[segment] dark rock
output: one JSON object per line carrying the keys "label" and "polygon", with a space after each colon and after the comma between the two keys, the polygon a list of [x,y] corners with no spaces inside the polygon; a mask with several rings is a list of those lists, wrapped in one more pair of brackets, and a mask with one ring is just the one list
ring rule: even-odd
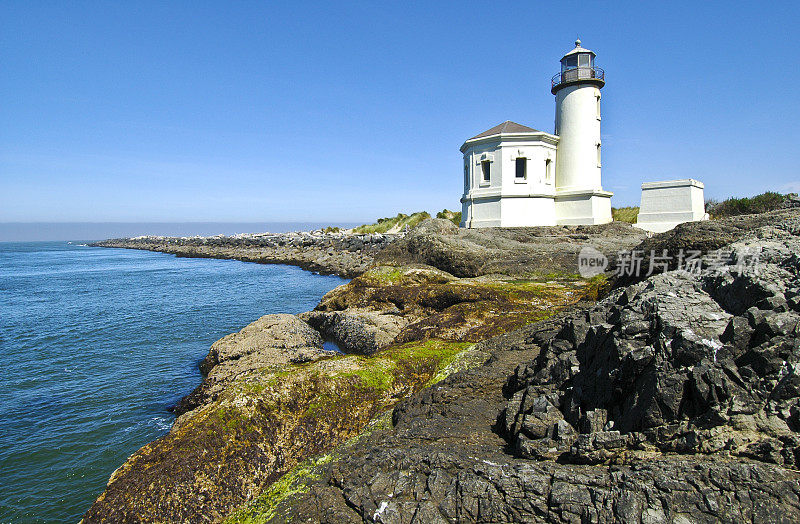
{"label": "dark rock", "polygon": [[748,318],[741,316],[736,316],[731,318],[728,325],[722,335],[720,336],[720,340],[731,348],[731,358],[737,358],[749,347],[751,338],[755,330],[750,324]]}
{"label": "dark rock", "polygon": [[[797,288],[798,275],[781,269],[794,257],[795,236],[771,229],[759,233],[771,240],[744,240],[743,246],[731,246],[732,262],[749,249],[764,254],[765,263],[740,273],[729,267],[711,267],[699,273],[668,272],[617,291],[589,311],[562,322],[562,329],[544,345],[538,359],[516,378],[515,384],[527,391],[547,386],[565,421],[581,431],[571,452],[559,459],[591,464],[617,460],[620,453],[595,437],[616,431],[621,435],[620,448],[633,449],[642,446],[683,453],[710,453],[722,450],[750,457],[792,456],[794,450],[780,447],[800,423],[800,383],[793,367],[800,364],[800,315],[787,307]],[[773,439],[762,454],[753,440],[759,432]],[[513,443],[523,429],[518,424],[506,427],[508,440]],[[521,406],[507,404],[505,418],[516,421],[514,411],[522,415]],[[536,438],[553,440],[552,433],[539,431]],[[550,411],[548,423],[559,416]],[[643,435],[628,442],[631,434]],[[786,457],[779,464],[789,464]],[[547,447],[544,441],[535,446]]]}
{"label": "dark rock", "polygon": [[[520,432],[511,456],[491,431],[493,415],[504,404],[501,394],[506,375],[531,376],[516,366],[513,352],[498,350],[484,366],[454,376],[437,385],[435,396],[421,392],[402,405],[417,404],[420,408],[395,410],[395,428],[366,436],[339,458],[318,472],[319,478],[310,482],[305,493],[295,494],[274,507],[273,522],[579,522],[704,521],[786,522],[800,519],[800,474],[786,467],[792,444],[778,440],[756,458],[739,454],[736,458],[709,456],[697,452],[709,437],[702,432],[676,424],[669,432],[666,425],[658,428],[659,440],[671,442],[673,453],[635,455],[648,447],[648,437],[640,433],[604,430],[574,435],[565,419],[558,420],[553,438],[530,439]],[[519,407],[525,392],[537,393],[540,399],[544,390],[533,388],[514,395]],[[558,436],[573,444],[565,448]]]}

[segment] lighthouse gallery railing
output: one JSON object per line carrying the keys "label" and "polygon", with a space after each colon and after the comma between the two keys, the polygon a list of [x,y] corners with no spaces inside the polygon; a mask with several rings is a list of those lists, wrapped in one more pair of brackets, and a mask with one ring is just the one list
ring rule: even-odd
{"label": "lighthouse gallery railing", "polygon": [[551,78],[551,89],[561,84],[586,79],[595,79],[604,80],[604,70],[599,67],[575,67],[558,73]]}

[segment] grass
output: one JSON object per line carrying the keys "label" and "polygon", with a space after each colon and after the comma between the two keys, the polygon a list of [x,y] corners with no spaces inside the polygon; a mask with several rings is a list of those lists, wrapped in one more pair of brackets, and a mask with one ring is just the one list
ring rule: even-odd
{"label": "grass", "polygon": [[462,216],[462,212],[456,212],[447,210],[449,209],[445,209],[437,213],[436,218],[444,219],[452,221],[455,225],[459,226],[461,221]]}
{"label": "grass", "polygon": [[430,218],[430,214],[424,211],[408,214],[400,213],[394,217],[380,218],[373,224],[367,224],[359,226],[352,230],[356,233],[362,234],[377,233],[386,233],[391,230],[395,230],[402,231],[407,228],[412,229],[425,219]]}
{"label": "grass", "polygon": [[753,214],[766,212],[782,208],[787,196],[776,192],[769,191],[752,197],[737,198],[733,197],[720,202],[710,199],[706,201],[705,208],[707,213],[713,218],[720,218],[748,214]]}
{"label": "grass", "polygon": [[622,207],[618,208],[612,208],[612,217],[614,221],[630,223],[636,223],[639,211],[639,207]]}

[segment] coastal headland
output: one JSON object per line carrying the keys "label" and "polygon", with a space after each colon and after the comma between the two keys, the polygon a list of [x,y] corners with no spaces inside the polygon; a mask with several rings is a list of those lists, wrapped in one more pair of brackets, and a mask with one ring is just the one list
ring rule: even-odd
{"label": "coastal headland", "polygon": [[[284,263],[353,278],[326,295],[314,310],[298,315],[267,315],[213,344],[201,365],[205,380],[176,406],[177,419],[170,433],[138,450],[113,474],[106,489],[84,516],[84,522],[441,522],[716,521],[779,522],[800,520],[800,225],[800,209],[785,210],[679,225],[675,230],[650,237],[627,224],[541,228],[461,230],[445,219],[429,219],[405,234],[360,236],[328,233],[176,239],[152,237],[106,241],[96,245],[142,249],[192,256]],[[608,259],[608,274],[581,279],[576,258],[588,245]],[[653,271],[619,272],[626,252],[656,253],[666,261]],[[697,267],[689,271],[675,262],[683,251],[701,251]],[[335,341],[342,353],[323,350],[324,341]]]}
{"label": "coastal headland", "polygon": [[137,249],[173,254],[180,257],[232,259],[255,263],[292,265],[321,274],[335,274],[349,279],[362,273],[373,264],[373,256],[398,235],[377,233],[367,234],[349,234],[319,230],[308,232],[245,234],[230,236],[196,237],[176,237],[146,236],[105,240],[91,244],[92,246]]}

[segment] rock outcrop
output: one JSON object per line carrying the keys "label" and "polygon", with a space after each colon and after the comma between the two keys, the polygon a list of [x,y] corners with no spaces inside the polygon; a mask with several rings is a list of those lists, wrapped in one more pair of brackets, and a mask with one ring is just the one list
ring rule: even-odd
{"label": "rock outcrop", "polygon": [[[236,333],[230,334],[215,342],[211,347],[207,355],[200,364],[200,370],[205,376],[203,382],[190,394],[180,400],[173,410],[179,416],[215,400],[229,387],[232,382],[245,380],[250,375],[258,374],[261,370],[282,369],[291,364],[300,364],[331,356],[332,352],[323,349],[323,339],[320,334],[298,316],[286,314],[273,314],[263,316]],[[183,417],[177,420],[178,425],[188,417]]]}
{"label": "rock outcrop", "polygon": [[459,279],[443,271],[428,266],[415,265],[411,266],[380,266],[329,292],[312,312],[301,314],[302,318],[337,342],[344,351],[369,354],[381,348],[387,341],[408,342],[432,338],[460,342],[477,342],[549,316],[555,311],[581,300],[596,298],[599,282],[589,282],[573,278],[546,277],[522,279],[499,275]]}
{"label": "rock outcrop", "polygon": [[[214,344],[202,366],[209,376],[176,408],[180,416],[171,432],[133,455],[113,476],[105,492],[85,516],[87,521],[373,522],[796,522],[800,517],[800,211],[789,209],[758,216],[679,226],[675,231],[651,237],[622,225],[461,232],[445,221],[430,220],[375,252],[381,263],[326,295],[314,311],[296,315],[268,316]],[[632,249],[677,255],[681,250],[698,249],[704,255],[693,271],[673,270],[619,278],[605,299],[589,304],[603,289],[603,279],[587,281],[573,276],[578,250],[587,244],[610,256],[614,271],[617,252]],[[334,339],[348,355],[324,352],[322,339]]]}
{"label": "rock outcrop", "polygon": [[[460,280],[436,268],[396,266],[373,269],[325,296],[316,310],[298,315],[268,315],[214,343],[200,367],[207,375],[201,384],[175,407],[178,418],[169,434],[138,450],[112,477],[105,491],[85,515],[85,522],[124,521],[217,521],[266,490],[303,461],[335,447],[364,430],[368,422],[411,394],[480,358],[481,353],[470,350],[472,343],[494,333],[512,330],[597,292],[586,282],[515,280],[505,277]],[[347,354],[323,350],[324,338],[334,339]]]}
{"label": "rock outcrop", "polygon": [[[792,522],[800,519],[800,416],[800,243],[797,213],[780,222],[743,231],[737,241],[707,255],[700,272],[671,271],[619,289],[592,307],[567,313],[478,344],[492,355],[482,367],[463,371],[397,405],[393,412],[394,428],[372,433],[338,459],[316,468],[301,489],[270,508],[271,522],[603,522],[612,521],[655,522],[696,521]],[[758,255],[756,264],[742,264],[744,256]]]}
{"label": "rock outcrop", "polygon": [[[268,522],[392,522],[711,522],[715,521],[790,522],[800,516],[800,473],[746,457],[632,451],[619,460],[593,464],[545,458],[527,458],[514,451],[503,438],[499,416],[508,402],[503,390],[518,361],[535,358],[539,349],[534,340],[558,329],[560,322],[543,323],[477,345],[492,355],[483,366],[460,372],[400,403],[394,410],[394,428],[374,432],[361,440],[340,458],[313,469],[299,489],[257,516],[269,514]],[[594,445],[604,442],[611,451],[616,450],[614,439],[600,437]],[[240,515],[253,516],[245,510]]]}
{"label": "rock outcrop", "polygon": [[581,248],[589,244],[612,259],[620,251],[629,250],[638,244],[646,237],[646,233],[626,223],[617,222],[595,226],[566,226],[515,228],[460,229],[451,222],[443,219],[428,219],[403,237],[392,243],[376,255],[375,259],[378,264],[416,263],[430,265],[459,277],[472,277],[497,273],[509,275],[522,275],[556,273],[576,274],[578,270],[576,259]]}
{"label": "rock outcrop", "polygon": [[[667,232],[647,237],[638,245],[632,249],[637,252],[646,260],[653,254],[668,259],[668,269],[677,269],[679,264],[692,252],[705,255],[746,238],[757,234],[758,229],[775,225],[796,223],[798,214],[797,209],[789,208],[760,214],[735,216],[714,220],[684,223]],[[625,274],[614,279],[616,286],[628,285],[642,280],[647,272],[638,275]]]}

